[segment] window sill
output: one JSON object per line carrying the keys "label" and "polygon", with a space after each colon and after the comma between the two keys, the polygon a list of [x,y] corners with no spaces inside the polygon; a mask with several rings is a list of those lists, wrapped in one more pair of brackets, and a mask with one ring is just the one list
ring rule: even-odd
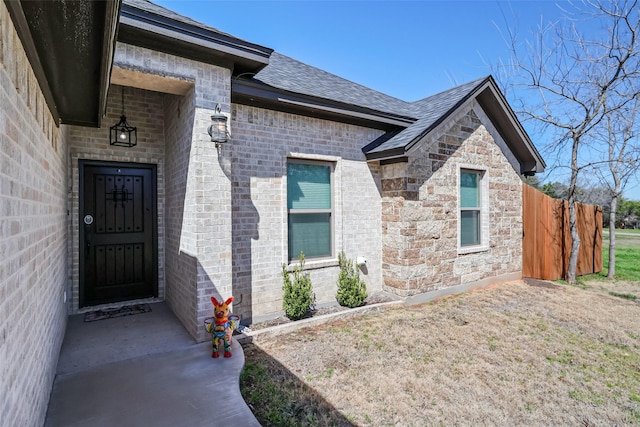
{"label": "window sill", "polygon": [[[312,270],[338,266],[338,259],[334,258],[329,259],[305,260],[304,270]],[[287,271],[293,272],[295,267],[299,265],[298,261],[290,262],[287,267]]]}
{"label": "window sill", "polygon": [[479,246],[459,247],[458,250],[458,255],[462,255],[476,253],[485,252],[489,251],[490,247],[485,245],[481,245]]}

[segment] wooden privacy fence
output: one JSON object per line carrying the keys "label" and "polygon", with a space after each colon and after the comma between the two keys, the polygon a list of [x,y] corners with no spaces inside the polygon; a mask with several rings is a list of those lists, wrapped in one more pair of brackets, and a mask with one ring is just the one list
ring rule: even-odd
{"label": "wooden privacy fence", "polygon": [[[566,277],[572,244],[569,226],[569,206],[567,201],[554,199],[526,184],[523,184],[523,277],[547,280],[556,280]],[[602,208],[598,206],[576,203],[577,212],[577,229],[581,241],[576,272],[576,276],[600,272],[602,268]]]}

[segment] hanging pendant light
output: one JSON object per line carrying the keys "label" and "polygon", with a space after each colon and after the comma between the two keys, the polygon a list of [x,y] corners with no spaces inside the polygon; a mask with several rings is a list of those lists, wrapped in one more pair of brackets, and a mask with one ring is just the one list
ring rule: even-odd
{"label": "hanging pendant light", "polygon": [[119,122],[110,128],[110,145],[130,147],[137,145],[137,128],[129,125],[126,119],[124,107],[124,87],[122,87],[121,95],[122,103],[122,113]]}

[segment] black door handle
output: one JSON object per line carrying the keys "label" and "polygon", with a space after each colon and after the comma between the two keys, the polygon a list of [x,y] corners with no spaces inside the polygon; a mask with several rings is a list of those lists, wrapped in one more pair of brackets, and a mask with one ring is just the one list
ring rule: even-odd
{"label": "black door handle", "polygon": [[85,230],[84,234],[85,240],[85,253],[88,254],[90,253],[91,245],[91,225],[85,225]]}

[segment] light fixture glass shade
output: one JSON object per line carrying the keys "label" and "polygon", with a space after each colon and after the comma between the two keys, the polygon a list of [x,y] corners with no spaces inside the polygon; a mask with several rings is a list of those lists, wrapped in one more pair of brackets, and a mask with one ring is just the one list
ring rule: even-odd
{"label": "light fixture glass shade", "polygon": [[122,115],[119,122],[110,128],[110,145],[122,146],[131,147],[137,145],[137,128],[129,125],[126,120],[126,116]]}
{"label": "light fixture glass shade", "polygon": [[227,121],[227,117],[222,114],[216,114],[211,116],[212,123],[208,129],[208,132],[211,138],[211,141],[217,143],[226,143],[228,140]]}

